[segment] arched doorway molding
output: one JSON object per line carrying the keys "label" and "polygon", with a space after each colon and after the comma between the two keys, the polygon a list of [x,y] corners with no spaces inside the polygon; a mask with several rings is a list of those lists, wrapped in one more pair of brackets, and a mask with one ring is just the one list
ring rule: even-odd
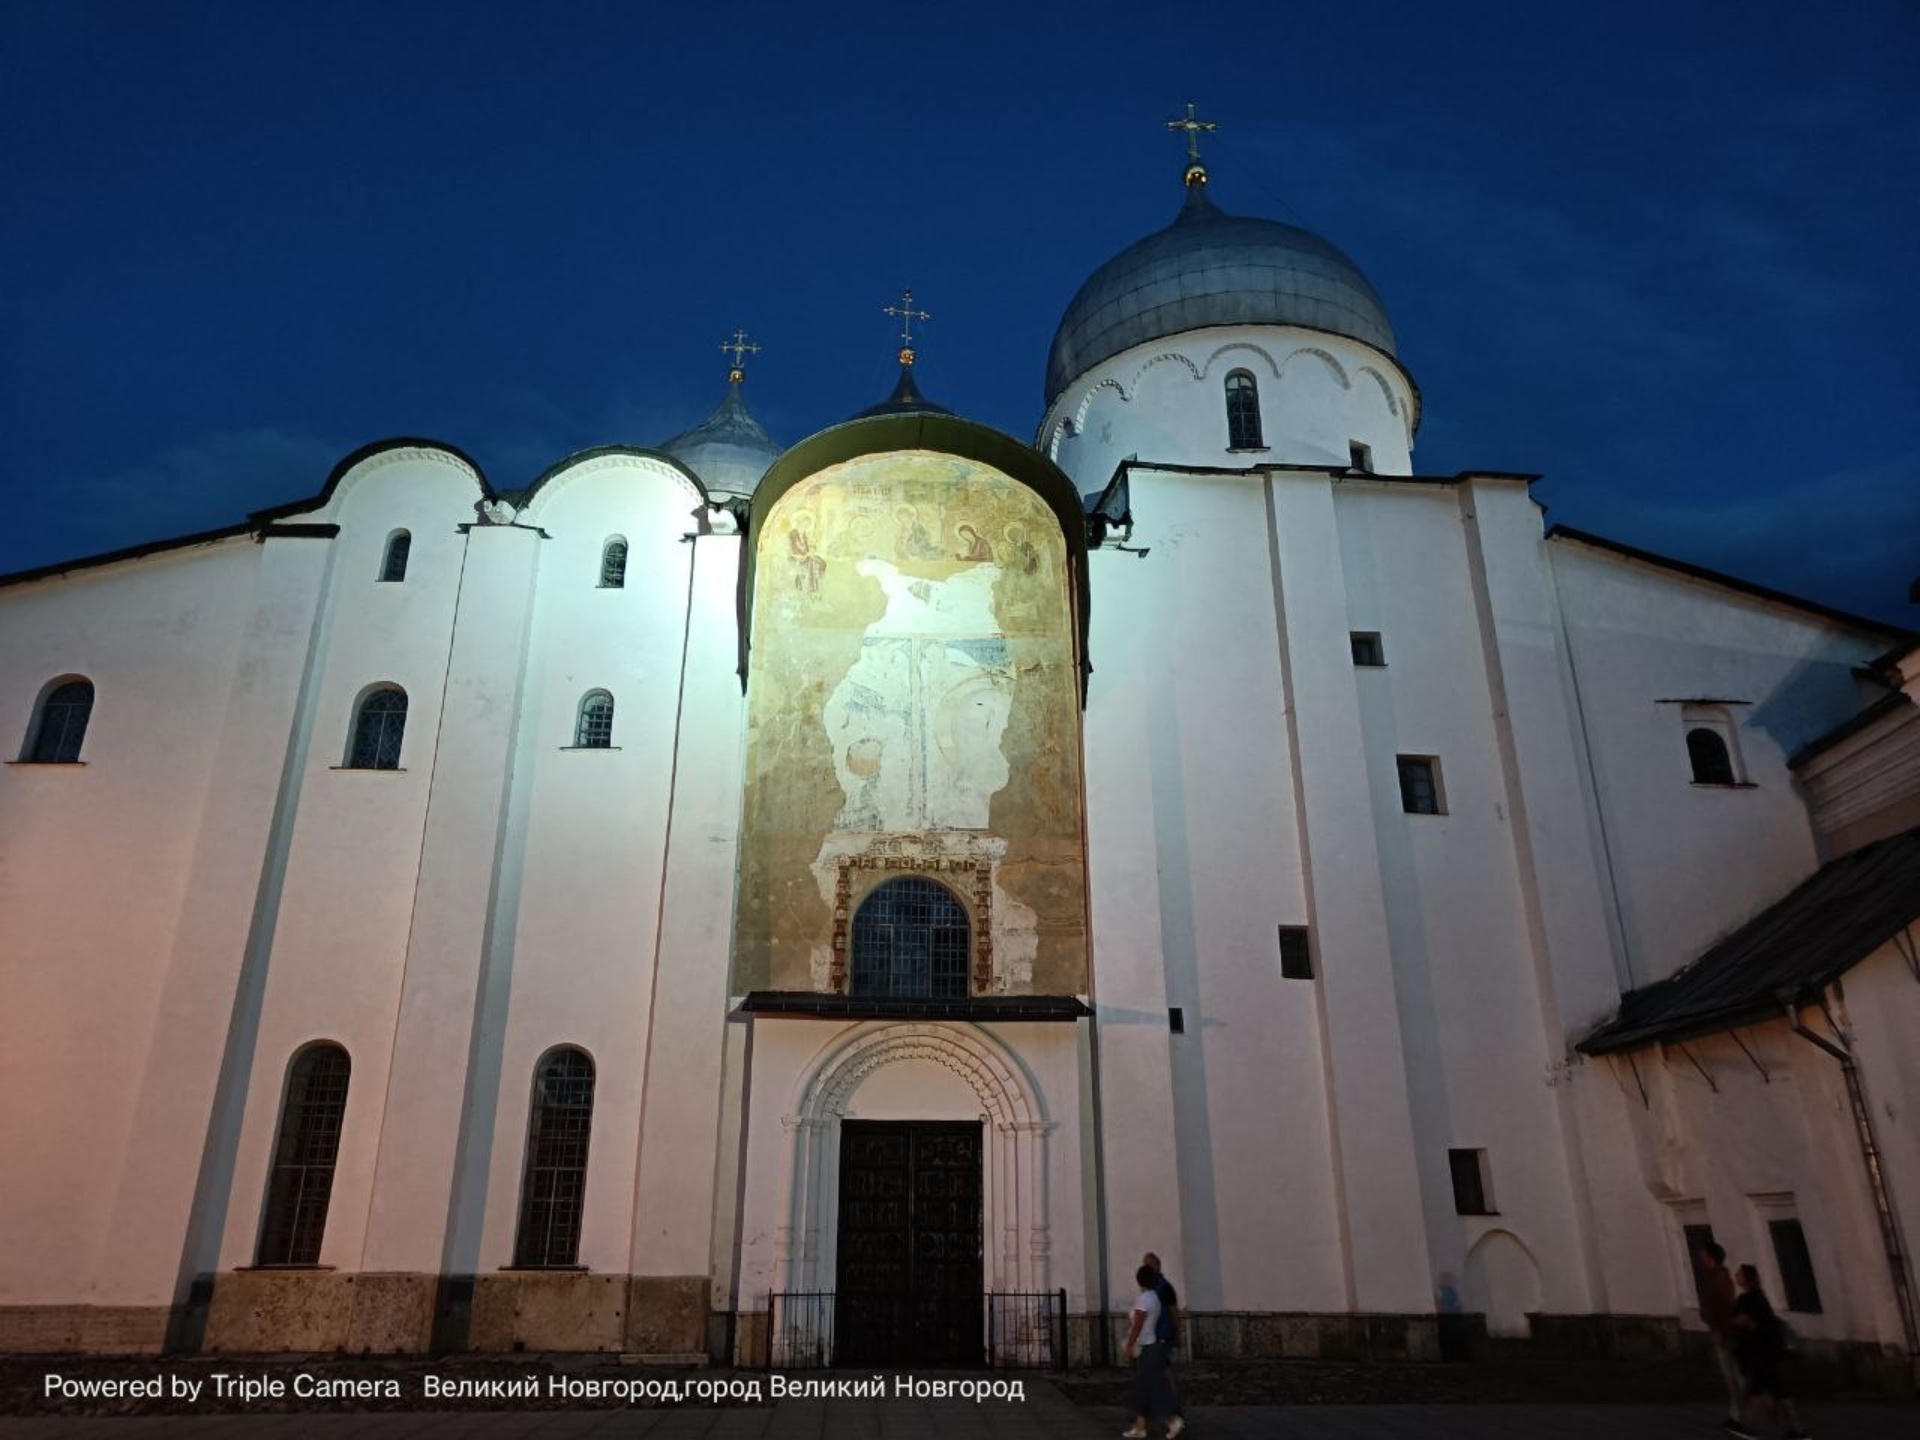
{"label": "arched doorway molding", "polygon": [[[788,1137],[785,1221],[775,1231],[775,1274],[788,1292],[832,1290],[835,1280],[841,1122],[856,1092],[875,1072],[902,1061],[932,1062],[956,1074],[977,1097],[983,1130],[982,1236],[985,1285],[990,1292],[1043,1292],[1051,1288],[1045,1139],[1054,1126],[1025,1067],[1007,1048],[978,1027],[919,1023],[874,1023],[844,1033],[828,1043],[799,1076],[782,1122]],[[974,1118],[931,1114],[928,1119]]]}

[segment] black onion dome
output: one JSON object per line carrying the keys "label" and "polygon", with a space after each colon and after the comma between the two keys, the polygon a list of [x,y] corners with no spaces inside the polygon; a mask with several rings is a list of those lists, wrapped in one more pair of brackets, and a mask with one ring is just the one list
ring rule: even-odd
{"label": "black onion dome", "polygon": [[925,398],[919,390],[910,364],[902,364],[899,379],[893,392],[886,400],[862,410],[851,418],[857,420],[880,416],[919,412],[946,415],[954,414],[951,410]]}
{"label": "black onion dome", "polygon": [[1210,201],[1203,180],[1190,184],[1182,210],[1170,226],[1135,243],[1100,267],[1070,302],[1055,334],[1047,368],[1045,400],[1049,404],[1074,380],[1111,356],[1154,339],[1206,327],[1247,324],[1291,325],[1346,336],[1394,355],[1394,335],[1379,296],[1354,263],[1333,245],[1306,230],[1274,221],[1226,215]]}

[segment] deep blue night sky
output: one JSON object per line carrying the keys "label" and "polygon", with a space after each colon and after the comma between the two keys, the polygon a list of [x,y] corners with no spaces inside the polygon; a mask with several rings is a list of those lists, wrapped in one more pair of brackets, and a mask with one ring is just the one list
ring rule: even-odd
{"label": "deep blue night sky", "polygon": [[896,331],[880,309],[909,282],[926,310],[919,377],[930,396],[1031,440],[1051,331],[1075,289],[1104,258],[1173,217],[1183,149],[1163,125],[1190,97],[1222,127],[1206,148],[1221,207],[1306,224],[1350,253],[1383,295],[1426,407],[1415,467],[1538,471],[1550,518],[1898,623],[1920,625],[1905,589],[1920,571],[1920,419],[1912,338],[1920,329],[1920,10],[1907,0],[1863,0],[1822,17],[1803,4],[1399,5],[645,6],[84,4],[13,0],[0,11],[0,432],[11,521],[0,541],[0,572],[238,521],[247,510],[313,493],[338,458],[367,441],[407,433],[453,442],[512,490],[570,451],[608,442],[655,444],[706,415],[724,388],[719,342],[738,324],[767,347],[750,368],[749,400],[777,440],[790,443],[880,398],[891,385]]}

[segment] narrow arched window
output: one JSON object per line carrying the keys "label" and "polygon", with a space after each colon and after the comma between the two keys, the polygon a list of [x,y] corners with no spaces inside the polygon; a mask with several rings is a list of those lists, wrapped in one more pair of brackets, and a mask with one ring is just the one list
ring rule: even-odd
{"label": "narrow arched window", "polygon": [[604,546],[600,574],[600,587],[605,588],[624,588],[628,553],[627,541],[617,536],[609,539]]}
{"label": "narrow arched window", "polygon": [[256,1264],[263,1265],[311,1265],[318,1264],[342,1128],[351,1065],[346,1051],[334,1043],[316,1043],[298,1052],[290,1064]]}
{"label": "narrow arched window", "polygon": [[406,692],[394,687],[382,687],[369,692],[362,701],[355,719],[353,734],[345,768],[395,770],[399,768],[408,704]]}
{"label": "narrow arched window", "polygon": [[410,533],[404,529],[396,532],[389,538],[380,576],[381,582],[400,582],[405,581],[410,553]]}
{"label": "narrow arched window", "polygon": [[1693,784],[1713,786],[1737,786],[1744,782],[1737,739],[1737,728],[1728,707],[1718,703],[1695,702],[1683,704],[1681,716]]}
{"label": "narrow arched window", "polygon": [[604,690],[593,690],[583,697],[578,712],[574,745],[579,748],[610,748],[614,711],[614,698]]}
{"label": "narrow arched window", "polygon": [[57,682],[46,692],[39,707],[24,758],[35,763],[78,763],[94,701],[94,688],[90,681],[77,679]]}
{"label": "narrow arched window", "polygon": [[1731,785],[1735,783],[1735,775],[1726,742],[1714,729],[1699,727],[1687,731],[1686,740],[1694,784]]}
{"label": "narrow arched window", "polygon": [[1263,446],[1257,387],[1254,375],[1243,369],[1230,372],[1225,379],[1225,395],[1229,433],[1229,448],[1234,450],[1257,449]]}
{"label": "narrow arched window", "polygon": [[852,936],[851,993],[857,996],[962,999],[969,995],[970,921],[966,911],[954,894],[934,881],[915,876],[889,880],[868,895],[855,915]]}
{"label": "narrow arched window", "polygon": [[590,1057],[576,1047],[563,1046],[546,1054],[535,1067],[514,1265],[525,1267],[574,1266],[578,1261],[595,1083],[595,1067]]}

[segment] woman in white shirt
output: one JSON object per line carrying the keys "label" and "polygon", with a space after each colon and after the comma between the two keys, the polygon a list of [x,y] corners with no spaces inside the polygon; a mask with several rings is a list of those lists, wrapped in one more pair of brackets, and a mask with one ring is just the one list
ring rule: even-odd
{"label": "woman in white shirt", "polygon": [[1168,1374],[1167,1346],[1158,1340],[1158,1326],[1161,1304],[1156,1288],[1159,1277],[1153,1267],[1142,1265],[1135,1275],[1140,1292],[1135,1298],[1131,1314],[1131,1326],[1123,1354],[1133,1362],[1133,1398],[1136,1417],[1132,1426],[1123,1433],[1123,1440],[1145,1440],[1151,1419],[1167,1416],[1167,1438],[1174,1440],[1184,1428],[1184,1421],[1175,1414]]}

